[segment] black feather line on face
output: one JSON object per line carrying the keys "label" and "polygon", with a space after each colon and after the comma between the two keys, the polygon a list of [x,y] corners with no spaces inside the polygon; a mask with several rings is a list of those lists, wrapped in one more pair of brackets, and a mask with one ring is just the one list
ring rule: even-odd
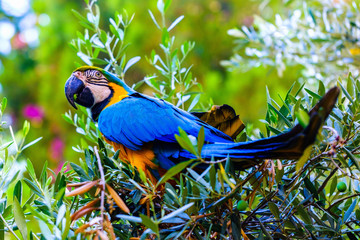
{"label": "black feather line on face", "polygon": [[93,82],[87,82],[90,84],[99,86],[103,86],[108,87],[108,84],[99,83]]}

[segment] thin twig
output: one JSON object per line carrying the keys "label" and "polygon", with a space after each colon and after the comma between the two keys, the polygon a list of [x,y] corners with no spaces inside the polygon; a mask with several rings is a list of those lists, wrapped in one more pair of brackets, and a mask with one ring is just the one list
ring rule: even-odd
{"label": "thin twig", "polygon": [[[318,194],[324,189],[328,182],[336,172],[338,169],[339,168],[334,168],[330,174],[328,176],[323,183],[319,188],[317,192]],[[339,165],[341,165],[341,162],[337,167],[341,167]]]}
{"label": "thin twig", "polygon": [[101,230],[103,230],[104,215],[105,207],[104,209],[105,195],[105,180],[103,168],[101,162],[100,156],[99,155],[98,150],[96,146],[94,146],[94,152],[98,162],[99,172],[100,172],[101,182],[100,181],[99,185],[102,185],[101,198],[100,210],[101,212]]}
{"label": "thin twig", "polygon": [[7,222],[3,217],[1,213],[0,212],[0,217],[4,223],[5,225],[14,236],[17,240],[20,240],[20,238],[19,238],[8,224]]}
{"label": "thin twig", "polygon": [[327,208],[329,210],[337,204],[347,199],[354,197],[360,196],[360,193],[356,193],[358,194],[352,194],[354,195],[347,196],[341,199],[339,199],[335,201]]}

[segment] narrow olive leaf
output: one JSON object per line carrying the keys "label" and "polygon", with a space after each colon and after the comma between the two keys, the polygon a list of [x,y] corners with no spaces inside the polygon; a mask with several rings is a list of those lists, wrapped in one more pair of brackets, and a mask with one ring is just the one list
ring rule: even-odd
{"label": "narrow olive leaf", "polygon": [[190,202],[192,203],[189,203],[178,209],[165,216],[158,221],[164,221],[168,219],[172,218],[184,212],[192,206],[194,205],[194,202]]}
{"label": "narrow olive leaf", "polygon": [[41,140],[43,138],[41,137],[40,137],[36,139],[27,144],[21,149],[22,151],[31,146],[35,144]]}
{"label": "narrow olive leaf", "polygon": [[159,228],[158,223],[153,220],[147,216],[143,214],[140,214],[140,217],[142,221],[142,225],[143,224],[148,228],[152,230],[152,231],[158,235],[159,233]]}
{"label": "narrow olive leaf", "polygon": [[97,179],[96,181],[92,181],[85,184],[80,187],[79,187],[72,191],[65,194],[66,197],[70,197],[86,193],[87,192],[98,183]]}
{"label": "narrow olive leaf", "polygon": [[88,207],[86,208],[82,208],[75,213],[71,216],[71,221],[74,221],[88,214],[93,212],[94,211],[100,209],[97,207]]}
{"label": "narrow olive leaf", "polygon": [[271,104],[268,104],[268,107],[274,111],[276,112],[276,113],[279,117],[280,118],[283,120],[288,127],[293,127],[293,124],[281,113]]}
{"label": "narrow olive leaf", "polygon": [[346,99],[347,97],[349,101],[353,104],[354,104],[354,101],[350,94],[349,94],[342,84],[338,81],[339,84],[342,90],[342,91],[346,97]]}
{"label": "narrow olive leaf", "polygon": [[201,156],[201,152],[204,144],[205,138],[204,127],[201,127],[201,128],[198,134],[197,144],[198,152],[199,156]]}
{"label": "narrow olive leaf", "polygon": [[129,178],[128,180],[137,188],[144,194],[147,195],[147,193],[144,189],[144,188],[141,187],[137,182],[132,179]]}
{"label": "narrow olive leaf", "polygon": [[157,21],[153,14],[149,9],[148,11],[149,13],[151,18],[158,29],[161,30],[161,28],[157,22]]}
{"label": "narrow olive leaf", "polygon": [[5,229],[4,221],[0,220],[0,240],[4,240],[5,238],[5,233],[4,229]]}
{"label": "narrow olive leaf", "polygon": [[40,189],[31,181],[29,179],[25,178],[24,180],[25,182],[34,193],[39,196],[39,197],[44,198],[43,194],[42,194]]}
{"label": "narrow olive leaf", "polygon": [[268,202],[268,206],[271,212],[277,220],[280,220],[280,213],[279,209],[276,204],[272,202]]}
{"label": "narrow olive leaf", "polygon": [[350,217],[353,212],[355,207],[356,207],[357,203],[357,199],[355,199],[347,210],[344,215],[343,222],[344,223],[346,223]]}
{"label": "narrow olive leaf", "polygon": [[167,30],[170,31],[185,17],[182,15],[176,19],[168,28]]}
{"label": "narrow olive leaf", "polygon": [[193,145],[186,132],[180,128],[179,127],[179,131],[180,135],[175,134],[175,138],[182,148],[188,151],[196,156],[197,154],[197,153]]}
{"label": "narrow olive leaf", "polygon": [[41,221],[39,221],[39,224],[43,238],[42,239],[50,240],[55,238],[51,232],[49,228],[45,222]]}
{"label": "narrow olive leaf", "polygon": [[64,204],[59,208],[58,213],[56,219],[56,226],[60,226],[59,225],[64,217],[66,213],[66,205]]}
{"label": "narrow olive leaf", "polygon": [[316,100],[320,100],[321,98],[322,97],[318,94],[306,88],[304,88],[305,91]]}
{"label": "narrow olive leaf", "polygon": [[4,112],[7,105],[7,98],[5,97],[3,97],[1,104],[1,113],[3,113]]}
{"label": "narrow olive leaf", "polygon": [[300,125],[304,128],[309,124],[310,118],[307,112],[302,109],[298,109],[298,110],[295,114],[297,119],[298,119]]}
{"label": "narrow olive leaf", "polygon": [[106,187],[108,191],[112,197],[118,207],[123,211],[128,214],[130,213],[130,211],[126,204],[125,203],[117,193],[110,185],[106,184]]}
{"label": "narrow olive leaf", "polygon": [[20,204],[21,204],[22,190],[22,184],[20,179],[16,184],[14,188],[13,199],[16,198],[17,198]]}
{"label": "narrow olive leaf", "polygon": [[13,201],[13,205],[14,215],[15,222],[18,227],[23,238],[24,239],[26,240],[27,238],[27,229],[25,217],[23,210],[17,198],[15,197]]}
{"label": "narrow olive leaf", "polygon": [[189,161],[182,162],[170,168],[161,178],[158,182],[156,186],[158,186],[169,180],[171,178],[175,176],[182,171],[195,160],[193,159],[191,160],[187,160]]}
{"label": "narrow olive leaf", "polygon": [[297,212],[300,217],[306,224],[311,225],[312,223],[312,221],[309,215],[305,209],[302,205],[300,205],[296,208],[297,210]]}
{"label": "narrow olive leaf", "polygon": [[142,221],[140,217],[131,216],[127,215],[119,214],[115,216],[117,217],[117,218],[125,220],[132,222],[139,223],[143,222]]}
{"label": "narrow olive leaf", "polygon": [[324,84],[323,81],[319,81],[319,86],[318,91],[319,95],[323,96],[324,94],[325,96],[326,89]]}
{"label": "narrow olive leaf", "polygon": [[73,221],[87,214],[88,213],[84,210],[87,209],[92,209],[91,211],[98,208],[97,206],[100,201],[100,198],[98,198],[89,202],[85,205],[76,211],[71,217],[71,221]]}
{"label": "narrow olive leaf", "polygon": [[312,149],[312,145],[308,146],[304,151],[303,154],[298,160],[296,164],[296,171],[299,172],[308,160],[310,156]]}
{"label": "narrow olive leaf", "polygon": [[330,196],[332,196],[336,189],[337,185],[337,176],[334,176],[332,181],[330,185]]}
{"label": "narrow olive leaf", "polygon": [[164,0],[158,0],[157,3],[157,7],[159,11],[163,14],[164,14],[165,9],[165,5],[163,1]]}
{"label": "narrow olive leaf", "polygon": [[71,166],[74,170],[79,176],[88,180],[90,180],[89,176],[85,173],[84,169],[76,164],[72,163],[70,163]]}
{"label": "narrow olive leaf", "polygon": [[129,68],[136,63],[142,58],[138,56],[135,57],[131,58],[127,63],[124,68],[123,72],[126,73]]}
{"label": "narrow olive leaf", "polygon": [[359,163],[360,159],[356,157],[356,156],[352,154],[350,150],[349,150],[345,147],[342,148],[349,158],[354,164],[359,171],[360,169],[360,165]]}
{"label": "narrow olive leaf", "polygon": [[233,182],[231,182],[222,164],[219,164],[220,170],[220,172],[222,176],[224,181],[233,189],[235,189],[236,188]]}
{"label": "narrow olive leaf", "polygon": [[310,180],[307,176],[304,180],[305,186],[312,194],[314,198],[319,199],[319,198],[316,187],[315,186]]}
{"label": "narrow olive leaf", "polygon": [[71,222],[70,212],[68,209],[65,214],[65,219],[66,221],[65,226],[62,230],[62,239],[66,239],[68,236],[68,234],[70,230]]}

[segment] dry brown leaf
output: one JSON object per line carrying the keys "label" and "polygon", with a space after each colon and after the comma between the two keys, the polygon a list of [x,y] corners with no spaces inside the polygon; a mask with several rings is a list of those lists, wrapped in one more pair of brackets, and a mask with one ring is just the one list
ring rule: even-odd
{"label": "dry brown leaf", "polygon": [[116,192],[110,185],[106,184],[106,187],[109,193],[110,194],[117,205],[121,210],[128,214],[130,213],[130,211],[126,204],[125,203]]}
{"label": "dry brown leaf", "polygon": [[64,195],[67,197],[69,197],[79,195],[87,192],[88,191],[98,183],[98,180],[94,181],[92,181],[85,184],[80,187],[77,188],[72,191],[67,193],[67,194]]}

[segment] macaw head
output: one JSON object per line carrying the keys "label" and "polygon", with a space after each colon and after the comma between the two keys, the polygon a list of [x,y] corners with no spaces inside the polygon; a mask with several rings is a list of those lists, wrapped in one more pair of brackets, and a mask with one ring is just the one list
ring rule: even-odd
{"label": "macaw head", "polygon": [[65,92],[67,99],[72,106],[77,110],[76,103],[83,106],[88,108],[92,108],[98,105],[110,100],[114,93],[115,89],[120,89],[126,93],[134,92],[133,90],[126,85],[123,81],[113,74],[100,68],[91,66],[84,66],[76,69],[71,75],[65,85]]}

